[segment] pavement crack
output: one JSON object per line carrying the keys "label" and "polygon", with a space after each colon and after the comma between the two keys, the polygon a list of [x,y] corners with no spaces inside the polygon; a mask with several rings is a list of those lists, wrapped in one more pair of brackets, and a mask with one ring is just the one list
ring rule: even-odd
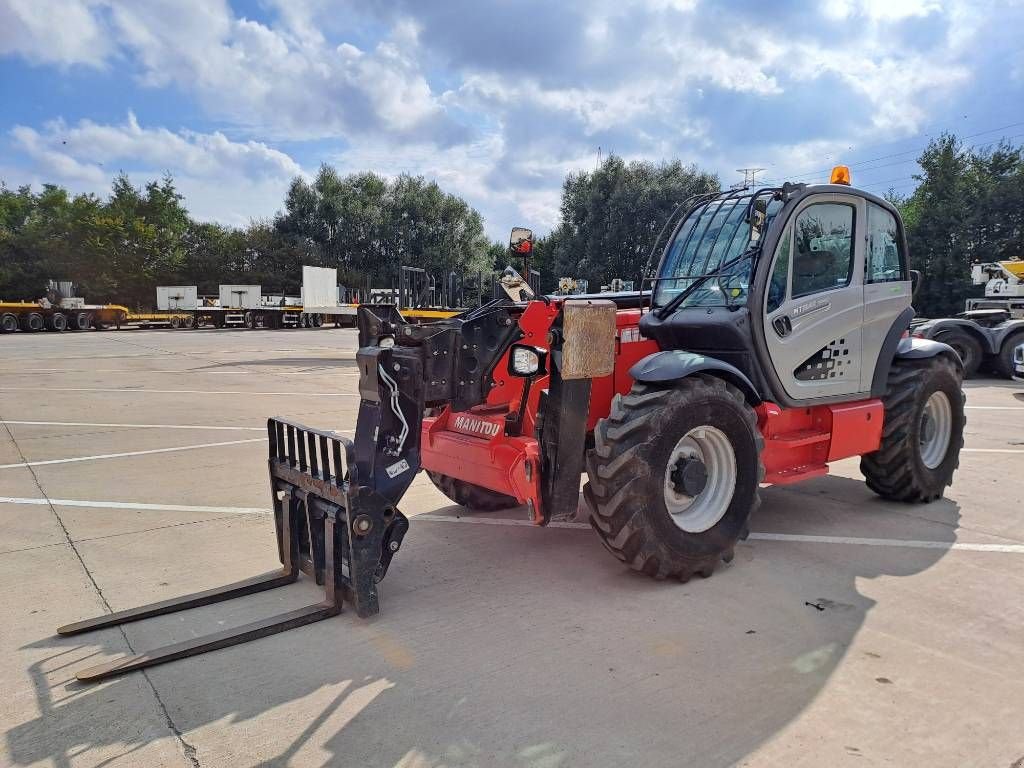
{"label": "pavement crack", "polygon": [[[60,527],[66,543],[75,556],[98,597],[108,613],[114,613],[112,608],[84,559],[58,511],[43,488],[34,468],[26,463],[26,468],[30,474],[34,483]],[[183,754],[191,768],[202,768],[197,756],[197,749],[185,739],[183,733],[174,722],[167,707],[155,685],[146,670],[141,670],[141,674],[146,681],[156,701],[160,711],[168,728],[174,735],[181,747]],[[23,462],[27,460],[8,425],[4,423],[4,428],[12,444]],[[132,654],[137,654],[122,625],[118,625],[118,629],[127,647]]]}

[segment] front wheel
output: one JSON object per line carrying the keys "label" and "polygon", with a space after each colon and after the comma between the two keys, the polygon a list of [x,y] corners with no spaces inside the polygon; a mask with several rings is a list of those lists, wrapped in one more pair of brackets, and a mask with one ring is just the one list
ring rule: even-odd
{"label": "front wheel", "polygon": [[427,474],[436,487],[453,502],[474,511],[497,511],[515,507],[520,504],[515,498],[483,487],[436,472],[428,470]]}
{"label": "front wheel", "polygon": [[884,498],[904,502],[930,502],[942,496],[958,466],[965,422],[962,373],[958,365],[944,355],[931,358],[893,361],[884,398],[884,421],[881,445],[878,450],[862,457],[861,470],[870,489]]}
{"label": "front wheel", "polygon": [[760,457],[763,443],[753,411],[737,388],[716,377],[699,373],[665,389],[635,383],[629,395],[614,398],[609,418],[601,420],[595,429],[595,447],[587,456],[588,483],[583,491],[591,513],[591,522],[608,551],[634,569],[659,579],[670,577],[685,581],[695,574],[710,576],[719,561],[731,561],[736,541],[746,536],[749,516],[759,504],[758,486],[765,474]]}

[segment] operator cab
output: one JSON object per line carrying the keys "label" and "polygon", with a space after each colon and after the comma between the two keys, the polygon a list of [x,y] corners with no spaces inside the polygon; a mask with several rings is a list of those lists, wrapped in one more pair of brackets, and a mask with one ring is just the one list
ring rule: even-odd
{"label": "operator cab", "polygon": [[641,333],[655,340],[662,350],[680,350],[718,359],[736,368],[750,381],[760,398],[790,407],[807,402],[840,402],[868,395],[879,386],[876,365],[884,345],[893,345],[909,324],[912,289],[907,263],[905,238],[899,214],[887,201],[849,186],[849,172],[845,168],[826,185],[787,184],[778,188],[740,189],[702,197],[676,226],[665,247],[652,292],[652,311],[641,320]]}

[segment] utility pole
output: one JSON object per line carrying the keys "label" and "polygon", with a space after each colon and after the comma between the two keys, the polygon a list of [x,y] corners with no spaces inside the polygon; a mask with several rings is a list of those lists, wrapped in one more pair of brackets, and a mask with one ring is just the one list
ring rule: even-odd
{"label": "utility pole", "polygon": [[744,174],[744,180],[733,185],[732,189],[743,188],[750,188],[755,186],[756,178],[757,174],[766,170],[764,167],[748,167],[736,169],[737,172]]}

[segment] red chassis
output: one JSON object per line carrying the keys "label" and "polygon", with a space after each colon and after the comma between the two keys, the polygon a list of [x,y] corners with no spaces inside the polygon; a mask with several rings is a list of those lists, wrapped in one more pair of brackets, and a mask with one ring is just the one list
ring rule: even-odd
{"label": "red chassis", "polygon": [[[424,418],[422,429],[422,467],[516,498],[531,509],[534,523],[543,524],[540,444],[534,436],[541,391],[548,386],[548,376],[535,379],[529,391],[518,435],[506,435],[507,417],[519,410],[525,380],[508,374],[508,351],[493,372],[494,385],[485,404],[457,413],[446,406],[438,416]],[[828,473],[828,462],[875,451],[880,445],[884,415],[883,404],[878,398],[848,403],[787,409],[766,401],[754,408],[765,444],[762,460],[766,470],[764,484],[789,484]],[[613,395],[628,393],[633,383],[628,371],[636,362],[659,350],[655,342],[639,336],[640,309],[625,309],[617,311],[615,368],[613,374],[593,381],[587,424],[588,433],[610,411]],[[548,333],[562,303],[554,299],[549,305],[539,300],[529,303],[518,321],[525,343],[546,349]]]}

